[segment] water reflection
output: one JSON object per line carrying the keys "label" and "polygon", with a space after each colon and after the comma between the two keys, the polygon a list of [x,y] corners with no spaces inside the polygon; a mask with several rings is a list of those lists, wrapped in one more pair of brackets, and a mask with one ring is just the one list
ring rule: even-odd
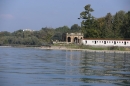
{"label": "water reflection", "polygon": [[0,86],[51,86],[87,86],[85,85],[94,86],[100,86],[125,85],[130,85],[130,53],[126,53],[108,52],[101,52],[93,51],[95,52],[83,51],[78,51],[58,50],[43,50],[31,48],[0,48]]}
{"label": "water reflection", "polygon": [[128,53],[119,53],[113,52],[115,53],[103,52],[98,52],[94,51],[96,52],[84,52],[82,55],[81,63],[80,63],[82,66],[80,70],[81,70],[80,72],[87,77],[85,77],[80,80],[86,83],[111,83],[123,85],[130,85],[130,54]]}

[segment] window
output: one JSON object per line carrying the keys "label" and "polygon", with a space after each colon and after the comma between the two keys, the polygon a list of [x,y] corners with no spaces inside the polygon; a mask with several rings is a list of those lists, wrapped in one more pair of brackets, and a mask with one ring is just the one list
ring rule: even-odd
{"label": "window", "polygon": [[116,44],[116,41],[114,41],[114,44]]}
{"label": "window", "polygon": [[126,41],[125,40],[124,45],[126,45]]}
{"label": "window", "polygon": [[95,43],[96,45],[96,40]]}
{"label": "window", "polygon": [[104,44],[106,44],[106,41],[104,41]]}

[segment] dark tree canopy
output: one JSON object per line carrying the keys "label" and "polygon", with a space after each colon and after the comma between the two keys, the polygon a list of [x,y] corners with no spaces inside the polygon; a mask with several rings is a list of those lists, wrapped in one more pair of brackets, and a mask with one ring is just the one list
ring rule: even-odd
{"label": "dark tree canopy", "polygon": [[124,10],[123,12],[122,10],[117,12],[115,15],[110,14],[112,13],[107,13],[106,16],[100,18],[96,18],[91,15],[91,12],[95,11],[92,9],[90,4],[89,4],[85,6],[84,9],[86,11],[82,11],[80,14],[80,19],[82,19],[81,26],[81,30],[84,34],[84,37],[87,38],[110,38],[119,39],[130,38],[130,27],[129,29],[130,25],[129,25],[130,23],[130,12],[129,10],[126,14]]}
{"label": "dark tree canopy", "polygon": [[75,24],[71,26],[71,32],[80,32],[81,27],[79,26],[77,25],[79,24]]}

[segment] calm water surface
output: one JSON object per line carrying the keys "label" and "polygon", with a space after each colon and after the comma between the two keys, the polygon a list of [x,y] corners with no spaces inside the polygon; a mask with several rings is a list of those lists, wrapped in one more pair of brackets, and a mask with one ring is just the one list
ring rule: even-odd
{"label": "calm water surface", "polygon": [[2,48],[1,46],[0,51],[0,86],[129,86],[130,84],[130,53],[118,53],[114,52],[112,53],[106,52],[102,52],[76,51],[56,50],[43,50],[31,48]]}

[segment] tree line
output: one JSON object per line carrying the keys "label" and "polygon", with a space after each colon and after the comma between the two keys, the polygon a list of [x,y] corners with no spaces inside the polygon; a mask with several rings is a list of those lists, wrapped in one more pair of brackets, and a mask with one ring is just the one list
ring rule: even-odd
{"label": "tree line", "polygon": [[64,26],[56,28],[51,28],[45,27],[38,31],[28,31],[18,30],[11,33],[11,32],[6,31],[0,32],[0,45],[35,45],[42,45],[51,44],[53,40],[54,41],[56,40],[63,41],[62,36],[62,34],[66,33],[70,33],[81,32],[84,34],[84,38],[99,38],[108,39],[106,38],[115,39],[129,39],[130,37],[130,11],[126,12],[121,10],[121,11],[116,12],[116,14],[112,15],[111,13],[107,13],[104,17],[96,18],[90,14],[95,10],[92,9],[90,4],[89,4],[84,7],[84,12],[83,10],[80,14],[80,18],[77,19],[82,19],[81,26],[80,26],[77,24],[72,25],[70,28],[68,26]]}
{"label": "tree line", "polygon": [[20,29],[20,30],[15,31],[11,33],[12,32],[4,31],[0,32],[0,45],[40,45],[38,46],[52,44],[52,40],[53,41],[57,40],[62,41],[62,34],[65,33],[69,32],[69,33],[73,32],[77,32],[81,29],[79,25],[78,27],[78,24],[75,24],[70,27],[72,28],[67,27],[69,26],[64,26],[56,28],[51,28],[45,27],[40,29],[42,30],[36,31],[24,31]]}
{"label": "tree line", "polygon": [[107,38],[122,39],[129,39],[130,37],[130,11],[126,12],[121,10],[115,13],[117,14],[113,15],[111,13],[107,13],[106,16],[100,18],[96,18],[90,14],[94,11],[93,7],[92,9],[90,4],[87,5],[84,7],[84,11],[80,13],[80,18],[78,19],[82,19],[81,26],[82,29],[80,30],[84,33],[84,37],[87,38]]}

